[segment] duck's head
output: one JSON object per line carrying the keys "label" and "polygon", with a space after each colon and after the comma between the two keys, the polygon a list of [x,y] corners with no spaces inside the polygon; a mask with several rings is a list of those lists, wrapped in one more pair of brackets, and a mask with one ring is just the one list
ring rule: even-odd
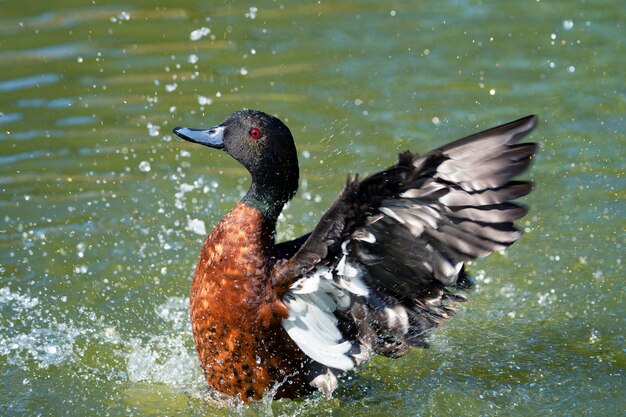
{"label": "duck's head", "polygon": [[188,141],[223,150],[239,162],[251,173],[252,185],[244,201],[262,210],[265,214],[278,215],[284,203],[291,199],[297,190],[299,173],[296,148],[290,131],[284,123],[277,118],[260,111],[252,110],[241,110],[232,114],[221,123],[206,129],[195,129],[178,127],[173,130],[176,135]]}

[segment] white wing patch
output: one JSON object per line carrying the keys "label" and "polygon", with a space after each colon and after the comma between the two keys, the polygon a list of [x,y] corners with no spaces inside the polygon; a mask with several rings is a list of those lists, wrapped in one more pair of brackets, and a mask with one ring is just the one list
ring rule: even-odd
{"label": "white wing patch", "polygon": [[338,320],[334,313],[338,310],[347,310],[351,305],[351,296],[368,296],[369,290],[360,277],[361,271],[349,262],[346,256],[346,242],[344,242],[344,256],[332,270],[326,267],[318,267],[292,285],[289,290],[283,297],[283,301],[288,308],[289,314],[288,318],[282,321],[282,326],[305,354],[318,363],[335,369],[346,370],[354,368],[356,359],[351,353],[358,354],[359,349],[356,349],[352,342],[345,339],[338,327]]}
{"label": "white wing patch", "polygon": [[304,353],[315,361],[329,367],[344,370],[348,370],[354,368],[354,363],[347,354],[353,345],[348,341],[341,342],[342,336],[337,327],[336,323],[337,319],[332,313],[325,312],[316,306],[315,300],[307,295],[294,295],[286,294],[283,299],[290,313],[289,317],[282,322],[283,327]]}

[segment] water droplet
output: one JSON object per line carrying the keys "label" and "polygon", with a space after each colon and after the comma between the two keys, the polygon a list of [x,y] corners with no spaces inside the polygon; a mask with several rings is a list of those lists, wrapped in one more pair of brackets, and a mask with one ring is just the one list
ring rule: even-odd
{"label": "water droplet", "polygon": [[197,41],[201,39],[202,37],[207,36],[211,32],[209,28],[203,27],[195,30],[190,33],[190,40],[193,41]]}
{"label": "water droplet", "polygon": [[141,172],[149,172],[151,171],[151,167],[149,162],[147,161],[141,161],[138,167]]}
{"label": "water droplet", "polygon": [[210,98],[203,96],[199,95],[198,98],[198,103],[201,105],[208,105],[212,104],[213,100]]}
{"label": "water droplet", "polygon": [[79,258],[83,258],[86,247],[85,243],[81,242],[77,244],[76,248],[77,252],[77,255]]}
{"label": "water droplet", "polygon": [[159,136],[160,132],[160,127],[159,125],[155,125],[151,123],[148,123],[147,125],[149,136],[154,137]]}
{"label": "water droplet", "polygon": [[185,228],[185,230],[188,230],[200,235],[206,235],[206,227],[204,221],[199,219],[189,219]]}
{"label": "water droplet", "polygon": [[254,6],[252,6],[248,9],[250,10],[244,16],[250,19],[255,19],[258,11],[258,8]]}

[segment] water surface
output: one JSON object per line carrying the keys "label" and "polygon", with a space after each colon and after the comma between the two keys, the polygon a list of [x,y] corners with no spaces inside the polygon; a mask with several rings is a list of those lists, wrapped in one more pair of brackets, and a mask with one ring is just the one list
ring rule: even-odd
{"label": "water surface", "polygon": [[[131,3],[62,1],[49,8],[44,2],[4,1],[0,32],[0,414],[17,416],[150,415],[416,415],[559,415],[621,415],[626,405],[623,287],[626,183],[624,179],[626,94],[623,7],[621,3],[424,1],[411,4],[370,1],[218,2],[185,1],[158,7],[144,0]],[[285,240],[310,230],[336,196],[349,172],[370,173],[392,164],[398,151],[409,148],[420,153],[466,134],[536,112],[541,125],[531,138],[542,146],[529,177],[537,186],[526,200],[531,213],[519,223],[527,234],[503,255],[497,254],[469,266],[478,282],[459,314],[433,334],[429,350],[416,350],[398,361],[375,357],[363,370],[344,379],[333,400],[266,401],[246,407],[208,403],[190,334],[187,307],[190,278],[204,234],[235,204],[250,183],[244,170],[226,156],[179,141],[170,132],[175,125],[211,126],[241,107],[259,108],[285,119],[297,139],[302,173],[300,191],[280,220],[278,237]]]}

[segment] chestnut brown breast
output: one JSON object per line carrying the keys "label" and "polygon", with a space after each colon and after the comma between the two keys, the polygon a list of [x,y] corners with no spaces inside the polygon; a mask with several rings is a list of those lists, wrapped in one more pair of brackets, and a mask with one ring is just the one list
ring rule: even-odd
{"label": "chestnut brown breast", "polygon": [[306,357],[281,327],[281,319],[287,316],[287,311],[272,286],[270,257],[274,243],[273,225],[267,225],[259,211],[240,202],[210,233],[204,244],[195,270],[190,299],[191,320],[194,339],[208,384],[216,390],[231,395],[238,395],[245,401],[261,398],[265,390],[280,382],[284,384],[278,389],[277,397],[300,395],[308,391],[302,370]]}

